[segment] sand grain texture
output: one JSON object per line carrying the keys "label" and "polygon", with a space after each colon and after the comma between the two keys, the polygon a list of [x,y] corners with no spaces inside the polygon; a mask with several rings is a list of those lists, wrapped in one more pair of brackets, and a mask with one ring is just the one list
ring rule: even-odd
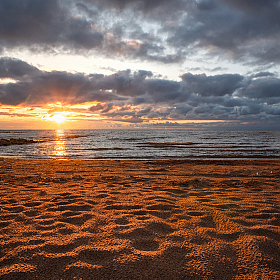
{"label": "sand grain texture", "polygon": [[0,159],[0,279],[182,279],[280,279],[280,161],[206,161],[170,160],[152,161],[38,160],[26,160]]}

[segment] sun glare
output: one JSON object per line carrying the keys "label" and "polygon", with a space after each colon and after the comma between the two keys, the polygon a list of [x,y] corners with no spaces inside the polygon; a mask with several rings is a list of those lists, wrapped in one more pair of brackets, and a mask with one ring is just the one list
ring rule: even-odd
{"label": "sun glare", "polygon": [[53,121],[59,124],[64,122],[66,119],[66,117],[62,114],[56,114],[52,115],[47,118],[48,120]]}
{"label": "sun glare", "polygon": [[65,121],[66,119],[66,117],[62,114],[57,114],[53,116],[53,120],[58,123],[61,123]]}

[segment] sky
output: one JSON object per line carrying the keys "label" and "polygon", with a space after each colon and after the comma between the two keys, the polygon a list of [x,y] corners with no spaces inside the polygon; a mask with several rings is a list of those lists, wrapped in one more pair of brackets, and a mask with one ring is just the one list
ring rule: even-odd
{"label": "sky", "polygon": [[280,129],[280,1],[272,0],[89,0],[0,0],[0,129],[54,129],[58,128],[77,129],[124,128],[175,128],[276,129]]}

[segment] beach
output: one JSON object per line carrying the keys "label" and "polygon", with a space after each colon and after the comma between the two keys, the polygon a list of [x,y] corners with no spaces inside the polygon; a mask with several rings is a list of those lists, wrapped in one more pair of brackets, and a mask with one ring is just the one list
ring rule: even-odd
{"label": "beach", "polygon": [[280,160],[275,160],[67,160],[45,159],[7,159],[1,158],[0,166],[0,279],[141,279],[280,279]]}

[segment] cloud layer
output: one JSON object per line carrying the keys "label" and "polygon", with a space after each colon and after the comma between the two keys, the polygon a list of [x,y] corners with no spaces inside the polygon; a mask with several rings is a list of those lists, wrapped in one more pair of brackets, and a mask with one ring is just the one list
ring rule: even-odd
{"label": "cloud layer", "polygon": [[3,50],[18,48],[26,48],[38,52],[88,53],[93,52],[106,56],[158,61],[166,63],[174,63],[186,61],[192,55],[201,52],[206,54],[204,58],[211,57],[222,57],[248,63],[279,63],[280,59],[280,0],[270,0],[266,1],[258,0],[243,1],[239,0],[168,0],[158,0],[154,1],[142,0],[82,0],[78,1],[70,0],[65,1],[55,0],[1,0],[0,5],[0,45]]}
{"label": "cloud layer", "polygon": [[65,106],[94,102],[86,113],[99,115],[104,119],[134,123],[146,123],[152,120],[170,122],[186,120],[213,120],[276,124],[280,124],[280,79],[272,73],[264,72],[248,76],[244,76],[236,74],[229,74],[208,76],[204,74],[195,75],[191,73],[186,73],[181,76],[181,81],[176,81],[165,79],[160,79],[154,76],[152,72],[142,70],[134,72],[130,70],[120,71],[110,75],[74,73],[55,71],[49,72],[40,70],[20,60],[9,58],[0,58],[0,78],[10,78],[14,81],[0,84],[0,104],[27,107],[37,107],[52,103],[60,102]]}

